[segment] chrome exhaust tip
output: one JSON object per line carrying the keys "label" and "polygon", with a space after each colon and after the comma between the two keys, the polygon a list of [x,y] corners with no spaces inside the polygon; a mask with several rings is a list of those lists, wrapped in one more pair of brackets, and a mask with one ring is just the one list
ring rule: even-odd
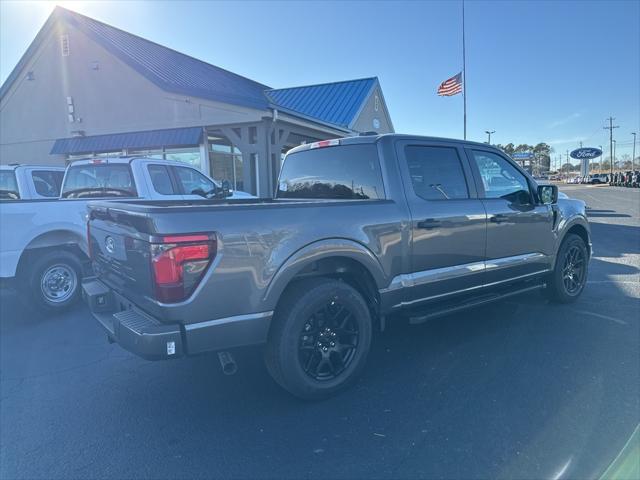
{"label": "chrome exhaust tip", "polygon": [[230,352],[222,351],[224,352],[218,352],[218,357],[221,365],[222,371],[225,375],[234,375],[237,371],[237,365],[233,357]]}

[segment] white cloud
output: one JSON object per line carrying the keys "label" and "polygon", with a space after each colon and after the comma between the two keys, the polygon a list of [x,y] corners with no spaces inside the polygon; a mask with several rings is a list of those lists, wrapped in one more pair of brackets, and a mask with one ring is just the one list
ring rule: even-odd
{"label": "white cloud", "polygon": [[577,137],[565,138],[560,138],[551,140],[547,142],[549,145],[570,144],[576,144],[580,142],[583,142],[587,140],[587,137],[583,136],[575,136]]}
{"label": "white cloud", "polygon": [[548,125],[548,128],[556,128],[560,126],[564,125],[580,117],[581,115],[580,113],[576,112],[573,113],[563,118],[555,120]]}

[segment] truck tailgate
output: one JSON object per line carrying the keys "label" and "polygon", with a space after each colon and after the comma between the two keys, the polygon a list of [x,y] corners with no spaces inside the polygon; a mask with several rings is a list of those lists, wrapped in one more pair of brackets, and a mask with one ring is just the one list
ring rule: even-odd
{"label": "truck tailgate", "polygon": [[119,293],[134,301],[138,298],[151,297],[153,293],[152,287],[153,283],[150,261],[150,246],[148,236],[140,233],[131,227],[99,219],[93,219],[90,224],[89,230],[90,248],[95,273],[103,281]]}

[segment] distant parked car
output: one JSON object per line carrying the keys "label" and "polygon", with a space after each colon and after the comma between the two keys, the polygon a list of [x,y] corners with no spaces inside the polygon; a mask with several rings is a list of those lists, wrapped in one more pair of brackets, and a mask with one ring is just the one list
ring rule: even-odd
{"label": "distant parked car", "polygon": [[625,171],[624,186],[627,187],[631,187],[633,186],[633,182],[634,172],[632,171],[627,171],[626,173]]}
{"label": "distant parked car", "polygon": [[0,166],[0,199],[5,200],[22,200],[45,199],[57,198],[59,196],[62,182],[64,175],[65,167],[57,166],[23,165],[16,164],[14,165],[4,165]]}

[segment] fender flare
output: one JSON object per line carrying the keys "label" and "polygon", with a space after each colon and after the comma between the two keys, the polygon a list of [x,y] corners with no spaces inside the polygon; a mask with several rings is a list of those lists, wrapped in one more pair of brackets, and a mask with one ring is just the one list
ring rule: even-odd
{"label": "fender flare", "polygon": [[365,246],[355,241],[342,238],[331,238],[316,241],[301,248],[288,257],[286,261],[280,266],[272,278],[263,297],[265,304],[274,308],[285,289],[296,275],[307,266],[316,261],[329,258],[346,258],[358,262],[371,274],[378,289],[384,288],[387,277],[382,266],[376,256]]}
{"label": "fender flare", "polygon": [[573,227],[578,226],[582,227],[587,232],[588,242],[587,248],[589,257],[592,257],[591,238],[591,233],[587,219],[581,215],[577,214],[568,218],[564,224],[560,228],[554,256],[553,268],[555,269],[557,258],[557,254],[568,233]]}
{"label": "fender flare", "polygon": [[60,245],[71,244],[76,244],[85,255],[88,250],[85,232],[80,231],[74,226],[65,226],[52,229],[40,229],[34,232],[29,241],[25,246],[24,251],[31,249],[53,247]]}
{"label": "fender flare", "polygon": [[87,243],[84,236],[74,228],[59,228],[52,230],[39,230],[31,238],[20,254],[15,265],[14,275],[18,275],[22,273],[25,265],[24,262],[28,260],[33,253],[45,249],[51,249],[69,247],[75,250],[71,251],[79,258],[81,262],[85,259],[81,258],[84,254],[86,260],[88,257],[87,250]]}

